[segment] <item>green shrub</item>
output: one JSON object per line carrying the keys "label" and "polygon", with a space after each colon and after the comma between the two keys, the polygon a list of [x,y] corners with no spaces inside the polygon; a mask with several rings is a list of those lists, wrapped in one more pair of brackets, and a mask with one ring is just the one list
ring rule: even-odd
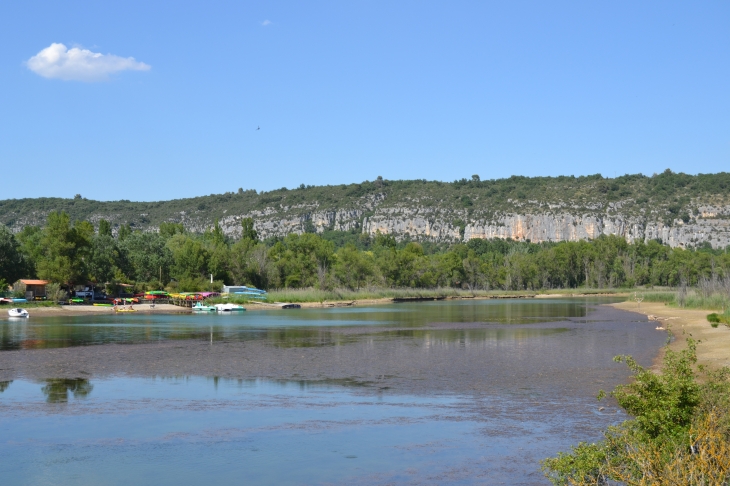
{"label": "green shrub", "polygon": [[707,320],[711,323],[713,327],[717,327],[719,323],[722,323],[729,327],[730,327],[730,315],[727,314],[729,313],[721,314],[716,313],[712,313],[707,316]]}
{"label": "green shrub", "polygon": [[[542,470],[554,485],[592,484],[596,485],[614,483],[631,485],[650,484],[727,484],[730,474],[730,369],[726,368],[713,372],[697,366],[696,342],[690,338],[687,349],[677,352],[667,349],[665,354],[661,371],[657,373],[642,367],[631,357],[619,356],[614,360],[626,363],[635,378],[631,383],[617,386],[611,394],[622,408],[634,418],[608,428],[604,435],[604,440],[594,444],[581,443],[570,451],[542,461]],[[702,449],[702,457],[694,452],[693,447]],[[601,391],[599,399],[606,395]],[[656,481],[659,477],[668,481]]]}
{"label": "green shrub", "polygon": [[68,294],[65,290],[61,288],[60,284],[56,283],[51,283],[46,286],[46,299],[56,303],[60,301],[64,301],[68,299]]}
{"label": "green shrub", "polygon": [[26,288],[26,286],[22,281],[18,280],[13,285],[12,295],[16,298],[25,298]]}

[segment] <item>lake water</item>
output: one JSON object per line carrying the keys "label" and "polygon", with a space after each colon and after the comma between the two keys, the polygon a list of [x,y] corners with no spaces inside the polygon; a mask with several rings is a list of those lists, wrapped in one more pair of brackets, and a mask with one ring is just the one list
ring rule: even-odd
{"label": "lake water", "polygon": [[624,418],[612,402],[597,403],[595,394],[627,379],[625,368],[610,361],[614,354],[631,354],[647,365],[666,337],[639,315],[597,308],[605,299],[455,301],[351,308],[247,312],[242,315],[113,315],[0,321],[0,476],[5,484],[452,484],[546,484],[537,462],[579,441],[599,439],[601,429]]}

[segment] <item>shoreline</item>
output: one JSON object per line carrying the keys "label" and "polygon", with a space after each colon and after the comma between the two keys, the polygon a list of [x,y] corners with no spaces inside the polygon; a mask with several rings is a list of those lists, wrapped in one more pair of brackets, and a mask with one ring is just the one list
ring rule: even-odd
{"label": "shoreline", "polygon": [[[32,318],[36,318],[66,316],[78,317],[79,316],[110,314],[116,314],[113,307],[85,305],[64,305],[66,306],[44,307],[29,307],[27,309]],[[189,309],[180,307],[170,304],[156,304],[154,308],[150,308],[150,304],[139,304],[134,306],[134,310],[138,313],[145,314],[170,314],[191,313]]]}
{"label": "shoreline", "polygon": [[[299,305],[302,309],[319,308],[353,307],[367,305],[384,305],[404,303],[428,302],[450,300],[478,300],[543,299],[587,297],[623,297],[630,294],[626,292],[618,293],[588,293],[575,292],[571,293],[555,293],[545,294],[533,293],[460,296],[416,297],[392,297],[329,301],[295,302],[283,302],[269,303],[253,301],[242,304],[249,310],[281,310],[283,305],[292,304]],[[106,314],[116,314],[111,307],[84,305],[75,305],[73,306],[36,307],[29,307],[28,310],[32,317],[40,318],[47,317],[69,316],[73,317]],[[185,314],[191,312],[190,308],[181,307],[171,304],[157,304],[152,308],[146,303],[134,304],[135,311],[144,314]]]}
{"label": "shoreline", "polygon": [[[640,307],[634,302],[628,301],[604,305],[621,310],[638,313],[647,316],[656,316],[659,320],[650,322],[664,327],[671,331],[673,338],[669,344],[669,349],[676,351],[686,348],[687,337],[691,337],[697,341],[697,365],[703,365],[713,370],[725,367],[730,367],[730,329],[723,325],[713,328],[705,317],[713,311],[708,310],[688,309],[670,307],[662,303],[641,303]],[[664,356],[664,348],[663,346],[654,361],[653,369],[658,369]]]}

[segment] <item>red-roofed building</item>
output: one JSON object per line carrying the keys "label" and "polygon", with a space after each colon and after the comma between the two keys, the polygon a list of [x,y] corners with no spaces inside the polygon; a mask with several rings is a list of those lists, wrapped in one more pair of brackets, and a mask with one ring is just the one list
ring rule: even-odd
{"label": "red-roofed building", "polygon": [[22,279],[19,281],[26,285],[26,292],[25,292],[27,300],[44,299],[46,296],[46,285],[50,282],[43,280]]}

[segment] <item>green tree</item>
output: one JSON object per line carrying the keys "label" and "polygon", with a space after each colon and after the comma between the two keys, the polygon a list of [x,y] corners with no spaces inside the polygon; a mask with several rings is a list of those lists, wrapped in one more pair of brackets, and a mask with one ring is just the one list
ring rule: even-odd
{"label": "green tree", "polygon": [[221,243],[214,246],[209,251],[208,267],[208,272],[212,274],[216,280],[220,280],[226,282],[230,282],[229,270],[231,261],[231,252],[229,247],[225,244]]}
{"label": "green tree", "polygon": [[230,250],[230,272],[233,283],[238,285],[249,284],[261,289],[268,289],[272,282],[277,283],[278,274],[275,266],[269,257],[269,252],[264,244],[256,244],[252,239],[242,239],[235,243]]}
{"label": "green tree", "polygon": [[98,231],[98,235],[101,236],[107,236],[111,237],[112,235],[112,230],[110,222],[102,218],[99,222]]}
{"label": "green tree", "polygon": [[[0,227],[0,279],[6,283],[15,281],[22,277],[26,277],[28,272],[27,265],[20,248],[20,245],[13,234],[6,227]],[[6,291],[3,287],[0,292]]]}
{"label": "green tree", "polygon": [[100,234],[93,238],[91,248],[91,253],[88,266],[88,272],[91,280],[98,283],[110,282],[114,278],[119,260],[120,256],[116,241],[110,234]]}
{"label": "green tree", "polygon": [[186,235],[176,235],[168,240],[167,246],[172,253],[173,263],[171,275],[178,280],[184,279],[203,278],[207,277],[209,254],[202,242]]}
{"label": "green tree", "polygon": [[25,226],[15,237],[20,244],[20,248],[26,263],[28,277],[37,277],[37,263],[44,256],[44,250],[40,243],[43,236],[43,228],[36,226]]}
{"label": "green tree", "polygon": [[258,241],[258,235],[254,227],[254,222],[252,218],[248,217],[241,220],[242,230],[242,234],[241,238],[245,240],[247,239],[254,241]]}
{"label": "green tree", "polygon": [[185,229],[183,223],[162,222],[159,226],[159,233],[163,238],[167,239],[177,234],[185,234]]}
{"label": "green tree", "polygon": [[[89,224],[81,224],[71,227],[69,215],[64,212],[53,212],[48,215],[47,224],[43,231],[43,235],[39,243],[44,252],[37,264],[38,274],[40,278],[60,283],[71,284],[85,280],[85,263],[84,258],[90,244],[89,239]],[[93,225],[90,231],[93,235]]]}
{"label": "green tree", "polygon": [[334,266],[335,277],[345,286],[353,290],[359,290],[362,284],[369,278],[373,276],[375,267],[372,257],[368,252],[359,252],[353,244],[349,244],[338,251],[336,255],[336,262]]}
{"label": "green tree", "polygon": [[118,243],[122,270],[129,279],[141,282],[147,282],[159,279],[161,273],[162,283],[169,281],[170,269],[173,263],[173,254],[166,245],[166,240],[157,233],[146,233],[136,232],[131,234],[126,238]]}
{"label": "green tree", "polygon": [[293,234],[289,235],[281,241],[277,242],[269,251],[269,256],[278,271],[278,280],[286,287],[309,287],[318,285],[320,270],[330,268],[334,252],[334,245],[328,241],[315,234],[306,233],[301,235]]}
{"label": "green tree", "polygon": [[483,269],[484,265],[481,259],[477,257],[473,250],[469,250],[468,256],[462,261],[464,276],[465,274],[465,281],[470,290],[475,290],[480,287],[484,287],[487,285],[486,278],[486,273]]}
{"label": "green tree", "polygon": [[132,234],[132,230],[129,224],[124,224],[120,226],[118,233],[118,237],[119,241],[123,241],[129,236]]}

